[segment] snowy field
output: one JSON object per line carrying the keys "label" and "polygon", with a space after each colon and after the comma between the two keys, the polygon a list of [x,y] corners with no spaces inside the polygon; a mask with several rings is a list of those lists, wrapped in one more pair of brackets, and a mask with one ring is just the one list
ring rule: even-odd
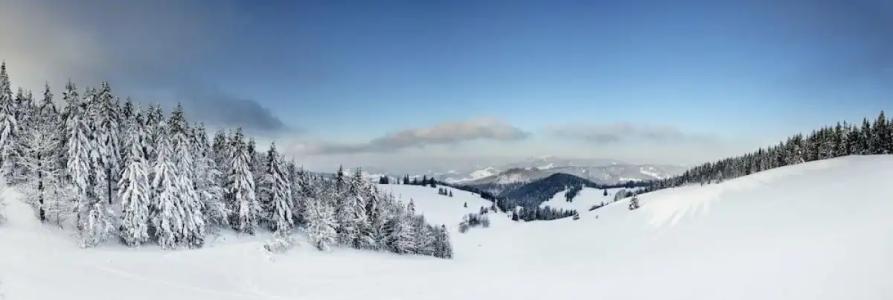
{"label": "snowy field", "polygon": [[[679,187],[640,196],[642,208],[629,212],[625,200],[582,215],[580,220],[516,223],[501,215],[490,215],[491,228],[474,228],[464,235],[455,231],[461,216],[489,203],[472,194],[455,190],[453,198],[438,195],[436,189],[413,186],[382,186],[405,201],[412,199],[430,222],[450,225],[455,256],[453,260],[339,249],[323,253],[304,243],[284,254],[270,254],[262,249],[267,235],[249,237],[225,233],[200,250],[163,251],[153,246],[134,249],[112,245],[80,250],[69,232],[38,224],[30,208],[18,201],[15,191],[2,191],[8,222],[0,226],[0,299],[510,299],[893,299],[893,178],[893,156],[845,157],[777,169],[712,185]],[[584,206],[603,197],[598,190],[586,190],[576,199]]]}
{"label": "snowy field", "polygon": [[583,187],[570,203],[566,201],[566,196],[567,190],[556,193],[552,198],[540,204],[540,207],[548,207],[556,209],[575,210],[582,215],[590,213],[589,209],[595,205],[608,204],[614,200],[615,194],[624,188],[613,188],[607,189],[607,196],[604,195],[604,190],[586,187]]}

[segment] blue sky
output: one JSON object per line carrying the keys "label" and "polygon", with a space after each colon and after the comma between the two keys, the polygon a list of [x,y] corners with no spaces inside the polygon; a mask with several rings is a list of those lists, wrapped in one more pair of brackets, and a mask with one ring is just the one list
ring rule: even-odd
{"label": "blue sky", "polygon": [[[610,158],[639,162],[690,164],[750,150],[789,135],[841,120],[856,121],[893,106],[893,1],[410,1],[218,1],[86,2],[9,0],[0,5],[0,32],[4,38],[0,50],[18,84],[35,89],[46,80],[58,88],[68,78],[85,85],[108,79],[120,96],[131,96],[140,102],[184,103],[196,118],[221,126],[245,126],[266,139],[278,139],[295,157],[313,167],[330,168],[338,163],[383,166],[433,165],[438,162],[506,160],[543,155]],[[606,138],[606,132],[624,132],[625,138]]]}

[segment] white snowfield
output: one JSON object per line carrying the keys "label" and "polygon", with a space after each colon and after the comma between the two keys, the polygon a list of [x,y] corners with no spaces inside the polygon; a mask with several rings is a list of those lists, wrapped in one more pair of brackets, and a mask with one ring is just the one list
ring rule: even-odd
{"label": "white snowfield", "polygon": [[641,209],[629,211],[625,199],[592,212],[581,212],[581,220],[517,223],[502,215],[491,215],[491,228],[474,228],[464,235],[454,231],[462,215],[489,203],[472,194],[455,190],[453,198],[438,195],[433,188],[394,185],[382,186],[406,200],[411,198],[430,221],[449,224],[456,258],[449,260],[342,249],[321,253],[304,244],[279,255],[263,251],[264,235],[249,237],[227,233],[200,250],[161,251],[156,245],[136,249],[110,244],[93,249],[79,249],[69,232],[38,224],[30,208],[18,201],[12,191],[4,192],[8,222],[0,226],[0,299],[502,299],[893,299],[893,156],[865,156],[834,159],[781,168],[717,184],[688,186],[640,195]]}
{"label": "white snowfield", "polygon": [[607,189],[608,195],[604,196],[604,190],[586,187],[583,187],[570,203],[566,201],[566,196],[567,190],[556,193],[552,198],[540,204],[540,207],[549,207],[555,209],[575,210],[582,215],[589,212],[589,209],[596,205],[609,204],[613,202],[615,194],[624,188],[613,188]]}

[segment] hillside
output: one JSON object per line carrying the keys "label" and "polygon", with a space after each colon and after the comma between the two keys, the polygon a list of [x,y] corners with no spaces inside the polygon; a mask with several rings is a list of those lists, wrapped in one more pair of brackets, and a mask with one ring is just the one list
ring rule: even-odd
{"label": "hillside", "polygon": [[[625,199],[595,211],[583,211],[580,220],[516,223],[501,215],[490,215],[490,228],[474,228],[465,234],[457,234],[455,225],[462,215],[488,203],[474,194],[456,190],[452,198],[438,195],[433,188],[398,185],[381,186],[405,201],[412,199],[429,221],[450,225],[455,255],[453,260],[370,252],[338,248],[326,254],[303,244],[282,255],[265,253],[262,246],[268,232],[250,237],[224,233],[201,250],[163,251],[152,245],[137,249],[108,244],[92,249],[79,249],[69,232],[38,224],[30,209],[17,200],[15,191],[3,191],[8,222],[0,226],[0,299],[432,299],[577,299],[584,298],[633,299],[893,299],[893,259],[893,184],[893,155],[846,157],[783,167],[709,185],[689,185],[640,195],[642,208],[629,212]],[[587,200],[589,189],[577,196]]]}

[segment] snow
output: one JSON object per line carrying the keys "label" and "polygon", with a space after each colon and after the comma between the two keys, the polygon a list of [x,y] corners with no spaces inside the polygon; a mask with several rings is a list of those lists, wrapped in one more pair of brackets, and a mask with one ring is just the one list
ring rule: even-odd
{"label": "snow", "polygon": [[[499,174],[500,171],[494,167],[490,166],[485,168],[472,171],[465,177],[456,179],[456,178],[450,177],[443,179],[447,182],[452,183],[461,183],[473,181],[484,178],[492,176]],[[455,171],[450,171],[450,174],[455,174]]]}
{"label": "snow", "polygon": [[[463,235],[454,230],[462,215],[489,203],[472,194],[455,190],[452,198],[438,195],[435,188],[399,185],[380,186],[405,200],[411,199],[430,222],[450,225],[455,256],[453,260],[336,248],[329,252],[318,252],[299,236],[299,246],[279,255],[262,250],[269,233],[247,236],[225,231],[201,249],[164,251],[154,245],[131,249],[111,243],[92,249],[81,249],[69,232],[40,224],[14,190],[6,189],[0,195],[6,202],[7,223],[0,225],[0,299],[507,299],[893,299],[893,209],[893,155],[838,158],[785,167],[711,185],[692,185],[640,195],[641,209],[628,211],[625,199],[581,216],[580,220],[569,219],[516,223],[501,215],[490,215],[490,228],[473,228]],[[603,197],[594,190],[583,190],[575,202]]]}
{"label": "snow", "polygon": [[544,207],[548,206],[556,209],[575,210],[582,215],[589,213],[589,209],[595,205],[603,203],[608,204],[612,202],[617,191],[624,189],[622,188],[612,188],[608,189],[608,195],[604,196],[603,190],[594,188],[584,187],[574,198],[572,202],[567,202],[565,196],[567,190],[556,193],[552,198],[540,204],[540,207]]}
{"label": "snow", "polygon": [[650,166],[642,166],[644,167],[640,167],[640,173],[645,175],[650,176],[656,179],[664,179],[664,175],[663,177],[654,167]]}

